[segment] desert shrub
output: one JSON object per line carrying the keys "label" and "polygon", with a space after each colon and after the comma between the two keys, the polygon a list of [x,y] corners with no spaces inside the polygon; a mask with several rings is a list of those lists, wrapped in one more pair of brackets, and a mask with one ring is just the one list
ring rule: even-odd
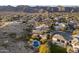
{"label": "desert shrub", "polygon": [[52,44],[50,47],[50,52],[53,53],[66,53],[66,48],[61,47],[55,44]]}
{"label": "desert shrub", "polygon": [[72,34],[73,35],[78,34],[79,32],[79,30],[77,29],[73,31]]}

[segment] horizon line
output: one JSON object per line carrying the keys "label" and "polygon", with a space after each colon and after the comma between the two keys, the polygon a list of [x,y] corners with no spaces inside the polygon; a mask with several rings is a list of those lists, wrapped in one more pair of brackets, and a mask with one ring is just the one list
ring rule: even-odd
{"label": "horizon line", "polygon": [[11,6],[15,7],[20,6],[29,6],[33,7],[38,6],[47,6],[51,7],[62,6],[70,7],[74,7],[79,6],[79,5],[0,5],[1,6]]}

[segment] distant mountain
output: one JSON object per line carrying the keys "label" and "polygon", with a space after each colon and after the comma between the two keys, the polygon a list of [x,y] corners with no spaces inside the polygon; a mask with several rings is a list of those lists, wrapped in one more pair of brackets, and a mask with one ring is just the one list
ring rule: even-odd
{"label": "distant mountain", "polygon": [[67,12],[79,12],[79,6],[56,6],[52,7],[48,6],[33,6],[35,7],[24,5],[20,5],[15,7],[13,6],[7,5],[9,6],[0,6],[0,11],[3,12],[1,11],[6,11],[19,12],[26,12],[30,13],[41,12],[46,12],[44,11],[53,12],[64,12],[62,11]]}

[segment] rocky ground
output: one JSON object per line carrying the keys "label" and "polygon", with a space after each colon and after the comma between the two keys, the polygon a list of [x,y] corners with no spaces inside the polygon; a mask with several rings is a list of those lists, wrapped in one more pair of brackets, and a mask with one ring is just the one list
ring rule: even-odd
{"label": "rocky ground", "polygon": [[[14,21],[12,22],[6,22],[1,26],[0,27],[0,53],[6,53],[4,52],[9,53],[7,52],[12,53],[28,53],[33,52],[32,49],[28,48],[30,47],[27,48],[28,44],[25,42],[21,40],[19,41],[15,41],[15,39],[10,37],[9,36],[10,33],[16,33],[17,35],[21,34],[22,30],[23,32],[23,28],[24,26],[19,22]],[[25,48],[25,46],[26,46],[26,47]]]}

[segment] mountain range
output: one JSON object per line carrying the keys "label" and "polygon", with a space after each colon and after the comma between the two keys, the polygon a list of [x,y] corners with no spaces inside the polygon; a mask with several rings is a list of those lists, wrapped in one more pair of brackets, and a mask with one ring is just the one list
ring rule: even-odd
{"label": "mountain range", "polygon": [[[44,12],[46,11],[51,12],[71,12],[71,11],[75,12],[79,12],[79,6],[33,6],[23,5],[19,5],[15,7],[13,6],[7,5],[9,6],[0,6],[0,12],[4,11],[2,12],[6,11],[10,12],[8,11],[13,12],[26,12],[31,13]],[[60,10],[59,11],[59,9],[60,9]],[[63,9],[65,10],[62,10]]]}

